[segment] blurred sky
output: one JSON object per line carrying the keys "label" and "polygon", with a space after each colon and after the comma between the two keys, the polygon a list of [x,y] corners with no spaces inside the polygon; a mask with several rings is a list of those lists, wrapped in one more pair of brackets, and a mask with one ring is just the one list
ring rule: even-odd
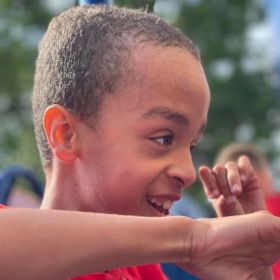
{"label": "blurred sky", "polygon": [[280,36],[279,38],[280,32],[280,1],[278,0],[265,0],[264,2],[264,6],[267,12],[267,18],[271,33],[273,37],[273,42],[274,52],[279,58],[280,54],[280,47],[279,49],[280,43]]}

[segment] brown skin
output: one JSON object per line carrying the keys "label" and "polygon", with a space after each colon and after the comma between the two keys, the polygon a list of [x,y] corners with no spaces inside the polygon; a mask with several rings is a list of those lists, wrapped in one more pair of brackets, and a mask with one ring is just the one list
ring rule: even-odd
{"label": "brown skin", "polygon": [[[277,229],[276,224],[279,219],[265,212],[259,212],[248,215],[220,218],[216,220],[205,221],[210,227],[209,234],[197,244],[199,246],[193,248],[192,260],[190,264],[183,266],[203,279],[213,279],[217,280],[228,279],[273,279],[271,272],[268,268],[275,260],[273,255],[279,253],[277,248],[279,245],[279,241],[277,241]],[[229,227],[225,229],[226,224],[235,224],[235,229]],[[248,238],[254,231],[255,236],[252,239]],[[213,259],[213,251],[216,251],[217,256]],[[252,244],[257,240],[261,243]],[[255,271],[248,272],[254,267]],[[212,253],[210,258],[209,249]]]}
{"label": "brown skin", "polygon": [[280,257],[280,219],[265,212],[260,212],[247,215],[213,219],[194,220],[184,217],[166,217],[156,218],[87,213],[71,211],[18,209],[0,210],[0,224],[2,225],[0,233],[1,247],[0,259],[1,275],[2,279],[21,280],[59,280],[93,272],[98,272],[114,268],[140,264],[164,262],[182,263],[183,267],[197,275],[202,279],[216,280],[249,279],[258,270],[271,264]]}
{"label": "brown skin", "polygon": [[[212,204],[218,217],[248,214],[265,209],[264,195],[255,171],[252,166],[248,157],[242,155],[237,162],[230,161],[223,166],[214,166],[212,170],[206,166],[202,166],[199,171],[200,178],[203,185],[206,196]],[[266,268],[255,274],[255,278],[260,280],[269,279],[273,279],[270,268]]]}
{"label": "brown skin", "polygon": [[263,194],[259,184],[259,182],[255,172],[249,160],[246,156],[241,156],[237,163],[230,161],[224,166],[216,166],[211,169],[206,166],[202,166],[199,171],[200,176],[206,196],[212,204],[216,212],[219,217],[252,213],[256,211],[265,210],[265,204]]}
{"label": "brown skin", "polygon": [[[169,211],[163,212],[152,206],[150,202],[154,201],[159,204],[164,204],[166,208],[170,208],[172,203],[180,198],[183,188],[191,186],[196,177],[195,171],[192,160],[191,150],[197,143],[202,136],[203,130],[206,124],[210,97],[208,85],[200,61],[184,49],[167,47],[163,48],[147,46],[133,52],[132,59],[138,79],[132,74],[131,81],[128,85],[118,89],[116,93],[106,96],[100,113],[96,130],[76,118],[59,105],[53,105],[46,109],[44,119],[45,131],[54,155],[52,168],[47,172],[46,194],[43,200],[42,208],[86,211],[144,216],[165,216]],[[93,126],[93,120],[88,120]]]}

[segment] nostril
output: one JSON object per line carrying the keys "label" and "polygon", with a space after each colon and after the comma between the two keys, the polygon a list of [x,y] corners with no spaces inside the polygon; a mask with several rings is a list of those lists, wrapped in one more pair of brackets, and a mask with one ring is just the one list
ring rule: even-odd
{"label": "nostril", "polygon": [[186,183],[179,177],[174,177],[174,179],[180,182],[180,184],[184,185]]}

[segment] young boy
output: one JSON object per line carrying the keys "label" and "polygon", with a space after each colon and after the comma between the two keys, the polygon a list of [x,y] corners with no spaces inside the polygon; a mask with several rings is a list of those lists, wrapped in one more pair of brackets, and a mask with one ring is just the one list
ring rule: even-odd
{"label": "young boy", "polygon": [[[166,217],[173,202],[179,199],[182,189],[191,185],[196,177],[191,152],[201,138],[206,125],[210,96],[208,85],[202,68],[198,51],[190,40],[156,16],[132,10],[91,6],[83,6],[70,9],[53,20],[40,45],[36,67],[33,106],[36,136],[46,177],[45,194],[41,209],[74,210],[72,214],[64,211],[46,210],[37,215],[36,222],[42,215],[48,222],[52,243],[39,229],[41,240],[46,240],[43,257],[53,255],[53,261],[49,259],[46,279],[61,279],[65,278],[86,279],[165,279],[158,265],[147,265],[152,263],[167,262],[179,263],[186,269],[204,279],[249,279],[257,269],[270,265],[280,254],[278,239],[280,228],[280,220],[265,213],[252,214],[236,217],[195,221],[185,217]],[[226,186],[233,196],[242,194],[239,169],[235,166],[230,168]],[[245,158],[240,169],[246,179],[244,185],[256,186],[256,177],[249,163]],[[200,176],[205,178],[213,172],[205,167]],[[114,215],[82,213],[76,211],[125,215]],[[55,250],[53,240],[62,235],[58,242]],[[32,215],[28,212],[25,219],[31,220]],[[19,223],[18,231],[26,223]],[[36,270],[38,276],[43,268]]]}

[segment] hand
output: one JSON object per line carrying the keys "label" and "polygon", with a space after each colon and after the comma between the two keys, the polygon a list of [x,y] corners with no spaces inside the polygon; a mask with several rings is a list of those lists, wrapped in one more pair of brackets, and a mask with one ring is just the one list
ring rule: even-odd
{"label": "hand", "polygon": [[201,219],[196,221],[191,234],[192,236],[191,250],[186,250],[185,257],[188,261],[179,265],[183,268],[204,280],[229,280],[236,279],[240,280],[257,279],[272,279],[269,274],[263,278],[256,277],[258,271],[266,269],[276,260],[280,258],[280,219],[265,211],[252,214],[230,217],[210,219]]}
{"label": "hand", "polygon": [[204,188],[205,193],[208,199],[212,204],[218,217],[236,215],[250,213],[265,209],[265,204],[263,194],[258,181],[256,174],[249,160],[246,156],[241,156],[237,163],[230,161],[224,166],[215,166],[212,170],[206,166],[202,166],[199,171],[199,176]]}
{"label": "hand", "polygon": [[[256,211],[265,209],[265,204],[262,190],[260,188],[256,174],[249,160],[245,155],[239,158],[237,163],[231,161],[224,166],[215,166],[212,170],[205,166],[201,167],[199,172],[206,196],[213,206],[218,217],[237,215],[248,213],[252,213]],[[268,279],[273,279],[271,269],[267,266],[260,270],[256,273],[251,275],[252,279],[259,279],[263,280]]]}

